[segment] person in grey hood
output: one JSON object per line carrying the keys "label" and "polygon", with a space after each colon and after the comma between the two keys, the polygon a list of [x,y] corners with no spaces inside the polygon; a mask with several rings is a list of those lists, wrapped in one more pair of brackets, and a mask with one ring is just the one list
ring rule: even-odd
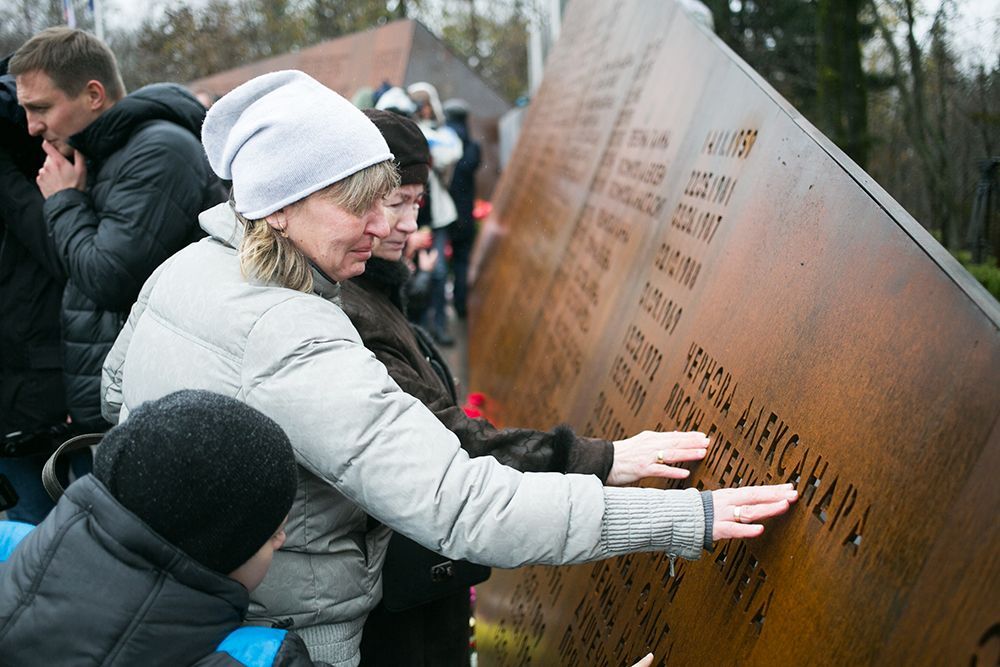
{"label": "person in grey hood", "polygon": [[44,30],[21,46],[10,61],[9,72],[16,77],[18,99],[26,113],[30,135],[42,137],[47,159],[35,179],[45,199],[43,212],[58,258],[68,278],[62,301],[62,345],[67,407],[74,425],[81,430],[104,430],[107,426],[100,416],[100,367],[145,280],[164,259],[199,237],[197,213],[225,199],[225,192],[209,167],[198,140],[205,109],[185,88],[171,84],[153,84],[126,96],[115,58],[106,45],[84,31],[61,27]]}
{"label": "person in grey hood", "polygon": [[102,385],[105,417],[113,422],[126,418],[135,406],[181,388],[203,388],[237,398],[271,417],[288,435],[300,467],[298,488],[286,528],[287,540],[260,587],[251,596],[250,617],[290,624],[305,641],[313,658],[348,667],[358,664],[361,632],[366,616],[381,598],[381,570],[392,529],[445,556],[498,567],[584,562],[632,552],[663,551],[673,557],[696,558],[713,539],[759,535],[764,528],[756,521],[786,511],[795,493],[787,486],[728,489],[701,494],[696,489],[608,488],[594,475],[521,473],[488,457],[470,459],[454,437],[420,401],[401,391],[368,349],[340,306],[338,282],[361,274],[377,240],[390,234],[383,201],[400,183],[391,152],[378,129],[346,100],[300,71],[279,71],[254,78],[221,98],[207,114],[202,140],[215,173],[233,182],[233,200],[203,213],[199,221],[210,236],[169,258],[148,280],[105,364]]}

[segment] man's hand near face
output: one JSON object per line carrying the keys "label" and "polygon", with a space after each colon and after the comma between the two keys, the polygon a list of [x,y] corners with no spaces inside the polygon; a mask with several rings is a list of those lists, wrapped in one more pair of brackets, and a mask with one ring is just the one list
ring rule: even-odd
{"label": "man's hand near face", "polygon": [[59,191],[72,188],[84,191],[86,187],[86,165],[84,156],[78,151],[74,150],[74,159],[72,163],[65,157],[48,141],[44,141],[42,145],[47,157],[36,178],[36,182],[43,196],[47,199]]}

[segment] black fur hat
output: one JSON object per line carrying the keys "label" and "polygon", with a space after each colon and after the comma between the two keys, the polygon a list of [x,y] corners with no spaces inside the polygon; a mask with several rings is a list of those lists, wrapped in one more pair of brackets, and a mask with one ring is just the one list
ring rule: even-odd
{"label": "black fur hat", "polygon": [[380,131],[394,156],[401,178],[400,185],[419,184],[426,184],[429,176],[431,157],[428,143],[418,125],[408,118],[392,112],[373,109],[366,109],[362,112],[371,120]]}

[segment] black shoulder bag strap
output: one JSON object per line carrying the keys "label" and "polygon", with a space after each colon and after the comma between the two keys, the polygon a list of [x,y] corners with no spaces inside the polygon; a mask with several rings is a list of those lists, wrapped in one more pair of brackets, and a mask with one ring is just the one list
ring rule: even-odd
{"label": "black shoulder bag strap", "polygon": [[101,441],[104,435],[103,433],[90,433],[76,436],[62,443],[45,463],[42,473],[42,480],[44,488],[53,501],[57,502],[65,491],[55,472],[56,464],[60,456],[88,447],[96,445]]}

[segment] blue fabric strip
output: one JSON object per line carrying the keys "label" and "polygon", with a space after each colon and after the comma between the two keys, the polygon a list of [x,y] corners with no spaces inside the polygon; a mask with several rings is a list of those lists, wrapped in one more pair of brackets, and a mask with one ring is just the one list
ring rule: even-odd
{"label": "blue fabric strip", "polygon": [[247,667],[270,667],[273,663],[288,631],[278,629],[259,627],[241,627],[228,635],[217,648],[217,652],[224,652]]}
{"label": "blue fabric strip", "polygon": [[15,521],[0,521],[0,562],[6,561],[23,538],[34,529],[34,525]]}

